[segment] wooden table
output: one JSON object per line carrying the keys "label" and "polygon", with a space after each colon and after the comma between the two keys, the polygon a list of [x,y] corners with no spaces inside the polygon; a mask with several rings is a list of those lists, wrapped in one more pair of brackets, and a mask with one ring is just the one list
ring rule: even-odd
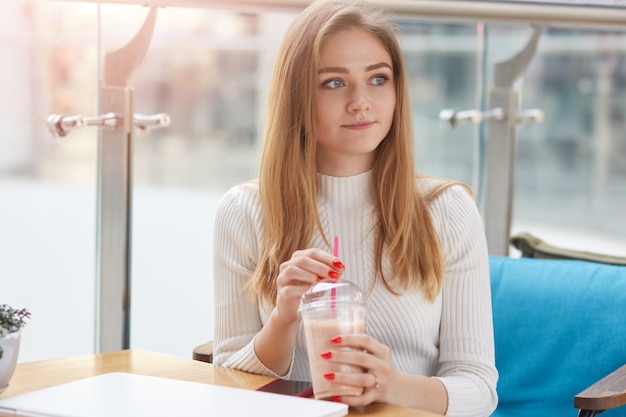
{"label": "wooden table", "polygon": [[[123,350],[114,352],[17,364],[16,371],[11,380],[8,388],[0,394],[0,398],[4,398],[81,379],[109,372],[123,372],[234,387],[238,388],[255,389],[269,382],[272,378],[215,366],[208,363],[142,350]],[[373,404],[361,410],[351,408],[349,415],[361,415],[387,417],[441,417],[440,415],[418,410],[399,407],[386,404]]]}

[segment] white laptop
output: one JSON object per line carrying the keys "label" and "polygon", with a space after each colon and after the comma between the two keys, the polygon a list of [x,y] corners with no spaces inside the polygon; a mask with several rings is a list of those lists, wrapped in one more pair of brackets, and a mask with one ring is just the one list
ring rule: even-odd
{"label": "white laptop", "polygon": [[348,414],[348,408],[346,404],[278,394],[161,378],[118,372],[113,372],[12,397],[0,399],[0,416],[21,417],[192,417],[295,417],[340,417]]}

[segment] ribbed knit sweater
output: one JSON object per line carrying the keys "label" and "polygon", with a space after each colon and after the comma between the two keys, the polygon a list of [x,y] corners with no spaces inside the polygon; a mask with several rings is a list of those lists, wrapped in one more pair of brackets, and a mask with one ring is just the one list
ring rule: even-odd
{"label": "ribbed knit sweater", "polygon": [[[497,405],[496,384],[498,375],[494,363],[494,348],[489,271],[487,249],[482,221],[474,201],[464,188],[452,185],[431,203],[430,212],[442,246],[446,264],[442,290],[433,302],[427,301],[419,290],[410,290],[399,296],[392,294],[379,282],[367,296],[368,313],[365,331],[390,348],[393,366],[408,373],[438,377],[446,386],[449,400],[447,416],[488,416]],[[214,364],[254,373],[299,380],[310,380],[304,333],[300,327],[290,371],[287,375],[277,375],[262,364],[254,352],[254,338],[269,317],[272,307],[262,304],[250,297],[246,286],[253,274],[260,255],[262,212],[257,186],[254,182],[235,186],[222,198],[217,212],[214,245],[215,320]],[[372,288],[375,272],[373,255],[375,224],[377,220],[373,192],[372,171],[350,177],[334,177],[319,175],[318,211],[325,236],[340,236],[339,259],[345,264],[345,272],[341,279],[352,281],[365,291]],[[310,247],[328,249],[321,236],[315,233]],[[428,188],[434,180],[423,179],[419,186]]]}

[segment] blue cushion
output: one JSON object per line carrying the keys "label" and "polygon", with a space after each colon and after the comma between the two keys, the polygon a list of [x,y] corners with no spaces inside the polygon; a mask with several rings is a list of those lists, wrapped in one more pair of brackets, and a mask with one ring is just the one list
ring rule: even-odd
{"label": "blue cushion", "polygon": [[[576,260],[518,259],[490,255],[496,358],[496,365],[500,374],[498,385],[499,405],[493,417],[576,416],[577,411],[573,405],[575,395],[626,363],[626,267]],[[603,413],[603,417],[626,416],[626,405]]]}

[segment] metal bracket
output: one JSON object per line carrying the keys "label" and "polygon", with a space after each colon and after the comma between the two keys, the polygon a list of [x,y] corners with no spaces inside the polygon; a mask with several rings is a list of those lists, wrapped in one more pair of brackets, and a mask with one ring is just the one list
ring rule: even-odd
{"label": "metal bracket", "polygon": [[143,60],[148,49],[154,29],[156,21],[157,11],[157,7],[151,7],[145,20],[141,28],[132,40],[123,47],[118,50],[106,54],[104,60],[104,67],[102,85],[122,87],[127,86],[130,77]]}
{"label": "metal bracket", "polygon": [[459,124],[467,122],[475,124],[485,121],[495,120],[498,121],[503,120],[506,116],[502,108],[496,108],[486,112],[482,112],[477,110],[471,110],[457,111],[453,109],[444,109],[440,111],[439,116],[440,121],[447,127],[454,128]]}
{"label": "metal bracket", "polygon": [[[58,138],[67,136],[73,129],[89,126],[98,126],[108,130],[114,130],[120,123],[120,118],[113,113],[108,113],[97,117],[86,117],[79,115],[65,115],[53,114],[48,117],[48,129],[51,135]],[[168,127],[171,123],[170,116],[164,113],[149,115],[134,114],[133,118],[134,134],[148,134],[152,129]]]}
{"label": "metal bracket", "polygon": [[533,32],[530,38],[522,50],[509,59],[505,61],[495,64],[494,83],[494,87],[512,88],[516,80],[523,74],[536,52],[538,42],[543,30],[543,27],[539,25],[533,24]]}
{"label": "metal bracket", "polygon": [[489,103],[489,108],[501,108],[506,116],[501,120],[489,124],[487,133],[486,148],[486,169],[483,208],[482,212],[485,219],[486,235],[490,254],[498,255],[508,255],[510,245],[509,241],[513,207],[516,137],[518,124],[543,120],[543,112],[537,109],[519,112],[518,94],[513,89],[515,81],[523,74],[536,52],[543,27],[534,24],[532,34],[525,46],[519,52],[509,59],[495,65],[494,82],[494,87],[490,94]]}
{"label": "metal bracket", "polygon": [[[444,109],[440,111],[439,116],[440,121],[445,127],[454,128],[460,124],[468,122],[475,124],[485,121],[503,121],[507,116],[503,109],[498,107],[487,111],[482,112],[477,110],[469,110],[457,111],[453,109]],[[541,122],[544,118],[544,112],[540,109],[531,109],[519,111],[514,122],[519,126],[527,123],[536,122]]]}
{"label": "metal bracket", "polygon": [[145,130],[150,127],[169,124],[169,117],[133,115],[134,106],[132,90],[128,85],[130,77],[143,60],[149,47],[156,21],[157,9],[152,7],[149,11],[143,25],[131,41],[119,50],[108,53],[104,56],[102,85],[100,91],[100,114],[116,114],[118,122],[115,129],[99,129],[98,215],[98,239],[97,280],[98,292],[97,309],[96,348],[98,352],[128,349],[130,344],[131,283],[130,270],[131,259],[132,201],[132,138],[136,126]]}

